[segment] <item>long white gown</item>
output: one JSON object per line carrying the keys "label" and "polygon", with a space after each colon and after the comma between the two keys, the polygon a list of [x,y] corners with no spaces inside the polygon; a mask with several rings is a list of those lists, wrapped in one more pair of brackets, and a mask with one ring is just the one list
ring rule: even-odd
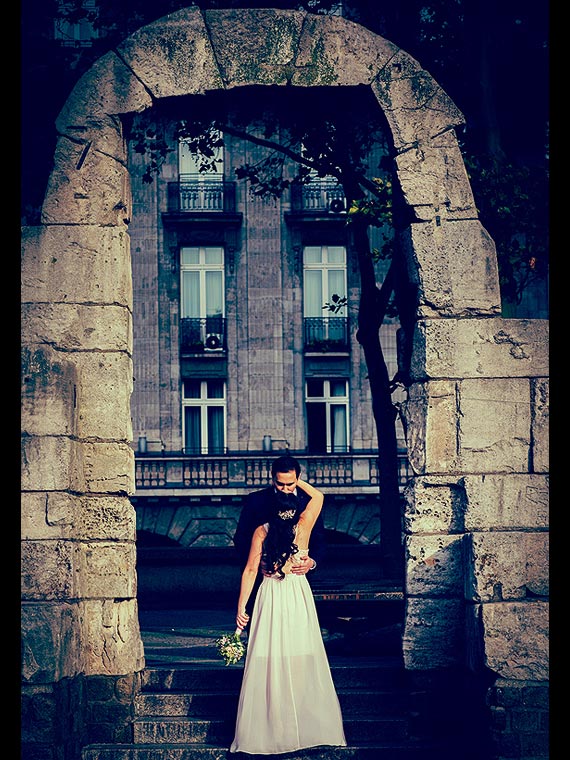
{"label": "long white gown", "polygon": [[305,575],[288,574],[281,580],[277,577],[264,577],[258,591],[252,615],[242,682],[238,705],[235,734],[230,749],[230,753],[272,754],[289,752],[304,748],[320,746],[346,746],[341,711],[322,637],[312,590]]}

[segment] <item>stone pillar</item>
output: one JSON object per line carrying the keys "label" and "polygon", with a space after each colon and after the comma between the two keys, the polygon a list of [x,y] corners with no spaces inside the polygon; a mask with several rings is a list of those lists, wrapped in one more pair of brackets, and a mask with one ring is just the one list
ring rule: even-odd
{"label": "stone pillar", "polygon": [[[409,452],[414,474],[407,489],[405,518],[407,611],[403,643],[405,664],[411,671],[460,666],[492,682],[487,698],[492,717],[494,751],[501,755],[515,743],[517,758],[547,752],[545,694],[548,690],[548,437],[548,324],[541,320],[510,320],[486,317],[477,319],[426,319],[418,324],[414,341],[416,382],[411,386],[406,411],[410,431]],[[524,711],[529,714],[528,730],[520,731],[520,720]]]}

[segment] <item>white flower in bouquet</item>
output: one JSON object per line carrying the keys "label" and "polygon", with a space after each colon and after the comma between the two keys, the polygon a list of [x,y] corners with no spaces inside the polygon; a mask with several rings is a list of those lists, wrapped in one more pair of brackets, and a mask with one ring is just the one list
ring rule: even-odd
{"label": "white flower in bouquet", "polygon": [[246,646],[240,637],[241,633],[241,629],[237,628],[233,634],[226,634],[216,640],[216,644],[217,650],[224,660],[226,665],[235,664],[241,660],[246,651]]}

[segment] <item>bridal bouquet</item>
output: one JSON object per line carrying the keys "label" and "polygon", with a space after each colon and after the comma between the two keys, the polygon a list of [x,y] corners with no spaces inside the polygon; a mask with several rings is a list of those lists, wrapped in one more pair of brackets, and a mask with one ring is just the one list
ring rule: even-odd
{"label": "bridal bouquet", "polygon": [[240,637],[242,630],[236,627],[236,631],[232,634],[226,634],[216,640],[216,644],[217,650],[224,660],[226,665],[235,664],[239,662],[245,654],[246,646]]}

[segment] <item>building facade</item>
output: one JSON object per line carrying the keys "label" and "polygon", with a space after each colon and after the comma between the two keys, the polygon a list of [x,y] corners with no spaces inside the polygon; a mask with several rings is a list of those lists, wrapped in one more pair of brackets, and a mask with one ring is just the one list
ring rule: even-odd
{"label": "building facade", "polygon": [[[325,523],[333,543],[378,544],[380,535],[377,439],[364,354],[356,338],[360,277],[342,188],[333,177],[313,177],[307,185],[291,185],[278,200],[254,196],[245,180],[236,181],[235,167],[264,159],[269,149],[226,134],[212,170],[200,173],[200,158],[191,152],[188,140],[176,137],[176,120],[158,118],[155,126],[170,150],[151,183],[143,181],[149,160],[131,147],[129,154],[134,209],[130,225],[133,277],[134,390],[131,402],[136,471],[135,503],[139,544],[191,547],[229,546],[246,493],[269,484],[272,459],[288,451],[299,459],[306,477],[326,492]],[[396,321],[382,326],[382,341],[391,378],[397,371]],[[407,460],[402,427],[398,422],[401,480],[405,484]],[[386,143],[378,144],[368,156],[372,174],[386,152]],[[336,298],[347,298],[346,306],[334,313],[325,307]],[[371,246],[377,245],[381,231],[371,228]],[[382,284],[383,264],[376,264],[378,284]]]}

